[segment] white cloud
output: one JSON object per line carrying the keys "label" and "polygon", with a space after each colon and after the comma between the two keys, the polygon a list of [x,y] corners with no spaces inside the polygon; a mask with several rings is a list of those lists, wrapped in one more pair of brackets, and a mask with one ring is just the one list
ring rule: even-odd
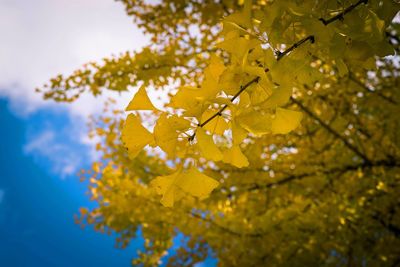
{"label": "white cloud", "polygon": [[89,157],[91,161],[92,162],[100,160],[102,154],[100,151],[96,150],[95,146],[96,144],[101,142],[101,138],[98,136],[97,135],[92,138],[88,138],[90,137],[86,134],[82,134],[80,137],[80,143],[81,143],[90,147],[90,150],[88,152]]}
{"label": "white cloud", "polygon": [[50,148],[50,144],[55,141],[54,140],[55,133],[52,131],[43,131],[40,136],[36,137],[37,138],[32,139],[32,141],[25,145],[23,149],[26,154],[32,153],[34,151],[41,151],[41,154],[46,155],[50,154],[48,153],[54,148]]}
{"label": "white cloud", "polygon": [[[62,110],[68,114],[71,122],[63,136],[74,136],[70,139],[63,139],[55,126],[36,132],[33,136],[28,134],[26,143],[23,149],[24,153],[31,156],[51,173],[56,173],[63,177],[73,174],[89,161],[99,160],[101,155],[93,146],[100,140],[88,140],[85,124],[88,120],[89,115],[102,113],[104,102],[109,96],[117,101],[115,108],[124,109],[138,88],[131,88],[130,92],[120,94],[106,90],[99,98],[86,93],[72,103],[58,103],[43,100],[41,94],[36,93],[34,89],[41,86],[51,78],[59,74],[67,75],[89,62],[101,62],[103,58],[112,56],[128,50],[139,50],[149,41],[134,24],[132,17],[127,17],[122,4],[111,0],[27,0],[0,0],[0,98],[8,99],[11,110],[19,116],[29,118],[39,110]],[[164,101],[158,99],[160,92],[149,92],[151,98],[157,107],[161,108]],[[166,92],[162,92],[160,98],[165,99]]]}
{"label": "white cloud", "polygon": [[[99,61],[103,58],[129,50],[138,50],[148,41],[125,13],[123,5],[110,0],[40,0],[30,1],[1,0],[0,5],[0,34],[2,40],[0,44],[0,96],[10,99],[12,110],[21,115],[37,110],[36,109],[60,104],[42,100],[42,96],[34,92],[35,88],[41,86],[51,78],[61,73],[68,74],[88,62]],[[99,112],[99,99],[86,95],[75,103],[63,106],[72,114],[83,116]],[[107,96],[111,95],[118,97],[110,92]]]}
{"label": "white cloud", "polygon": [[74,174],[82,167],[81,165],[86,157],[85,152],[81,149],[77,149],[72,141],[64,141],[58,140],[56,132],[49,130],[45,130],[37,135],[29,138],[28,143],[24,145],[23,150],[26,155],[32,155],[37,162],[42,162],[47,163],[44,165],[50,165],[49,169],[51,173],[59,174],[63,178]]}

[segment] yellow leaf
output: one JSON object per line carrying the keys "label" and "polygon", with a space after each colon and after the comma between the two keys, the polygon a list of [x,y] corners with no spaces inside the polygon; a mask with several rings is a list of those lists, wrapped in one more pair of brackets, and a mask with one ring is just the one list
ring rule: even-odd
{"label": "yellow leaf", "polygon": [[231,66],[232,67],[227,68],[227,71],[223,72],[220,77],[219,82],[219,88],[223,90],[227,95],[233,95],[237,93],[237,92],[240,88],[240,84],[243,78],[244,74],[241,70],[240,68]]}
{"label": "yellow leaf", "polygon": [[298,127],[302,118],[302,113],[297,111],[290,110],[281,108],[277,108],[275,118],[272,122],[272,132],[275,134],[286,134]]}
{"label": "yellow leaf", "polygon": [[[222,116],[217,116],[217,117],[208,122],[203,128],[214,134],[217,134],[222,135],[227,128],[228,130],[229,126],[228,124]],[[204,122],[217,112],[217,111],[209,109],[202,114],[202,117],[201,122]]]}
{"label": "yellow leaf", "polygon": [[128,154],[131,159],[137,156],[140,151],[149,143],[153,142],[153,135],[144,127],[142,125],[138,117],[133,114],[129,114],[122,130],[122,136],[121,138],[124,145],[128,150]]}
{"label": "yellow leaf", "polygon": [[125,110],[127,111],[140,110],[151,110],[158,111],[158,109],[154,107],[149,98],[144,87],[144,85],[142,85],[139,89],[138,91],[130,102]]}
{"label": "yellow leaf", "polygon": [[170,158],[174,158],[175,156],[178,134],[176,130],[171,124],[171,123],[164,112],[156,122],[156,124],[154,128],[154,138],[157,145],[163,150],[167,153]]}
{"label": "yellow leaf", "polygon": [[183,86],[185,87],[180,87],[176,94],[172,97],[168,106],[177,109],[182,109],[186,110],[184,114],[185,116],[190,117],[194,116],[197,117],[202,112],[204,99],[199,97],[201,89],[196,87],[190,86]]}
{"label": "yellow leaf", "polygon": [[240,5],[244,4],[244,8],[239,12],[232,13],[232,14],[225,18],[225,22],[229,22],[238,25],[239,28],[245,31],[246,30],[251,28],[252,26],[251,20],[251,16],[252,0],[248,0],[244,1],[245,0],[242,0],[238,1],[238,5]]}
{"label": "yellow leaf", "polygon": [[179,188],[176,187],[175,184],[177,177],[180,173],[180,171],[176,172],[171,175],[165,176],[159,176],[155,178],[155,179],[151,181],[151,185],[155,188],[157,193],[163,195],[161,200],[160,201],[161,204],[166,207],[172,207],[174,203],[175,200],[179,200],[182,196],[179,191]]}
{"label": "yellow leaf", "polygon": [[196,134],[196,138],[201,152],[204,157],[209,160],[216,161],[222,160],[223,156],[219,149],[218,148],[213,141],[212,136],[206,134],[206,133],[200,126],[197,130]]}
{"label": "yellow leaf", "polygon": [[176,116],[175,114],[169,117],[168,116],[168,121],[171,127],[172,128],[178,131],[183,131],[187,130],[190,126],[190,121],[181,117]]}
{"label": "yellow leaf", "polygon": [[210,65],[207,67],[209,71],[215,80],[218,81],[220,76],[225,70],[226,68],[220,58],[213,54],[212,53],[210,60]]}
{"label": "yellow leaf", "polygon": [[283,105],[287,103],[290,98],[292,94],[293,90],[292,86],[289,84],[281,84],[278,88],[274,89],[270,97],[262,103],[260,105],[261,108],[265,109],[269,109],[278,107]]}
{"label": "yellow leaf", "polygon": [[249,132],[256,136],[263,135],[271,132],[271,123],[272,119],[270,114],[268,113],[263,114],[259,112],[255,111],[251,111],[238,115],[237,120],[241,127],[245,129]]}
{"label": "yellow leaf", "polygon": [[257,83],[252,86],[251,87],[251,103],[254,105],[256,105],[264,101],[270,97],[271,93],[268,91],[267,91],[261,86]]}
{"label": "yellow leaf", "polygon": [[338,58],[340,59],[336,59],[336,65],[338,69],[339,76],[341,77],[345,76],[348,72],[348,70],[347,66],[343,60],[344,59]]}
{"label": "yellow leaf", "polygon": [[239,168],[246,167],[250,164],[249,163],[246,157],[242,152],[239,146],[240,145],[234,145],[229,149],[223,152],[224,159],[223,157],[223,162],[228,163]]}
{"label": "yellow leaf", "polygon": [[269,49],[264,50],[264,61],[265,67],[266,65],[269,69],[270,68],[276,63],[276,59],[274,55],[273,50],[271,48],[267,48]]}
{"label": "yellow leaf", "polygon": [[[212,98],[214,98],[220,90],[218,86],[218,82],[217,81],[212,74],[209,69],[206,69],[205,74],[205,78],[203,82],[202,81],[201,90],[198,92],[201,93],[197,96],[202,100],[206,100]],[[193,97],[193,96],[194,95],[190,96]]]}
{"label": "yellow leaf", "polygon": [[181,174],[178,178],[177,184],[182,190],[191,195],[197,197],[203,198],[208,196],[214,188],[215,189],[219,184],[219,182],[212,178],[200,172],[196,167],[191,167],[188,171]]}
{"label": "yellow leaf", "polygon": [[251,39],[251,40],[241,37],[236,37],[238,38],[226,39],[222,42],[216,45],[217,47],[227,51],[228,52],[232,54],[232,55],[236,60],[238,63],[242,64],[244,56],[247,54],[250,49],[252,49],[257,46],[260,45],[260,41],[256,39]]}
{"label": "yellow leaf", "polygon": [[241,127],[237,122],[233,121],[232,122],[232,135],[233,143],[236,144],[241,144],[245,138],[246,138],[248,134],[246,130]]}
{"label": "yellow leaf", "polygon": [[208,196],[214,188],[215,189],[220,183],[199,171],[196,167],[192,167],[186,172],[182,172],[179,170],[171,175],[159,177],[155,178],[150,184],[155,187],[158,194],[162,194],[161,204],[167,207],[172,207],[175,201],[179,200],[183,196],[182,192],[189,194],[194,197],[204,198]]}
{"label": "yellow leaf", "polygon": [[100,171],[100,166],[98,162],[94,162],[92,165],[92,170],[95,172],[99,173]]}
{"label": "yellow leaf", "polygon": [[238,107],[240,108],[244,108],[248,106],[250,103],[250,97],[248,93],[247,92],[243,92],[240,96],[239,99],[239,103]]}

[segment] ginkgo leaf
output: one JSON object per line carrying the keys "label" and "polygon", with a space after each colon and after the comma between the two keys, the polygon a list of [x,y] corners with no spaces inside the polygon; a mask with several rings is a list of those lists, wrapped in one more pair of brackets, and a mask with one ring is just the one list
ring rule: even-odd
{"label": "ginkgo leaf", "polygon": [[252,0],[246,0],[248,1],[243,1],[244,6],[242,10],[240,12],[236,12],[231,14],[223,20],[225,21],[223,22],[230,22],[234,25],[237,25],[238,29],[245,30],[243,29],[248,29],[252,27],[251,18],[251,16]]}
{"label": "ginkgo leaf", "polygon": [[183,195],[182,192],[184,192],[194,197],[204,198],[208,196],[214,188],[215,189],[219,184],[219,182],[204,174],[199,171],[196,167],[193,167],[188,170],[189,171],[183,172],[179,170],[171,175],[165,176],[160,176],[154,179],[150,184],[156,189],[157,193],[163,195],[161,200],[161,204],[167,207],[172,207],[175,201],[181,199]]}
{"label": "ginkgo leaf", "polygon": [[251,40],[241,37],[236,37],[238,38],[226,39],[222,42],[216,45],[217,47],[227,51],[228,52],[230,52],[233,56],[239,63],[243,63],[243,57],[247,54],[250,49],[252,49],[257,46],[260,45],[260,41],[256,39],[249,39]]}
{"label": "ginkgo leaf", "polygon": [[220,58],[213,54],[212,53],[210,60],[210,65],[207,67],[213,77],[216,81],[218,81],[221,74],[224,72],[226,68]]}
{"label": "ginkgo leaf", "polygon": [[187,172],[183,172],[179,177],[177,184],[182,190],[188,193],[193,196],[201,198],[207,197],[211,192],[214,189],[219,185],[219,182],[212,178],[200,172],[196,167],[191,167]]}
{"label": "ginkgo leaf", "polygon": [[148,131],[145,127],[143,127],[138,117],[133,114],[129,114],[122,130],[122,136],[121,138],[124,145],[128,150],[129,157],[132,158],[136,157],[141,150],[148,144],[152,143],[154,139],[153,134]]}
{"label": "ginkgo leaf", "polygon": [[275,116],[275,118],[272,122],[272,126],[271,128],[273,133],[276,134],[286,134],[298,127],[302,118],[302,113],[297,111],[290,110],[281,108],[277,108]]}
{"label": "ginkgo leaf", "polygon": [[215,97],[219,91],[218,82],[214,77],[214,76],[209,69],[206,69],[205,74],[205,78],[203,82],[202,81],[201,89],[199,92],[198,98],[204,101],[205,100]]}
{"label": "ginkgo leaf", "polygon": [[251,103],[254,105],[256,105],[264,101],[270,97],[272,92],[273,91],[267,91],[261,86],[257,83],[250,89],[252,89],[251,96]]}
{"label": "ginkgo leaf", "polygon": [[238,90],[240,82],[241,84],[242,77],[244,73],[238,70],[240,69],[232,66],[229,68],[220,75],[219,82],[219,86],[226,94],[230,95],[234,95]]}
{"label": "ginkgo leaf", "polygon": [[168,123],[170,124],[171,128],[175,129],[177,131],[183,131],[187,130],[190,126],[190,121],[184,118],[176,116],[175,114],[169,117],[168,118]]}
{"label": "ginkgo leaf", "polygon": [[343,59],[340,58],[336,60],[336,65],[338,69],[339,76],[341,77],[345,76],[348,72],[348,69],[346,65],[343,60]]}
{"label": "ginkgo leaf", "polygon": [[274,89],[271,95],[267,100],[260,104],[260,107],[264,109],[268,109],[275,108],[281,106],[285,104],[289,101],[291,94],[292,96],[293,89],[291,85],[283,83],[278,88]]}
{"label": "ginkgo leaf", "polygon": [[247,107],[250,103],[251,102],[249,94],[247,92],[243,92],[240,96],[239,104],[239,108],[243,108]]}
{"label": "ginkgo leaf", "polygon": [[240,126],[237,122],[233,121],[232,122],[232,135],[233,143],[236,144],[241,144],[246,137],[247,137],[248,133],[247,131]]}
{"label": "ginkgo leaf", "polygon": [[263,135],[271,132],[271,123],[272,119],[271,114],[267,113],[263,113],[256,111],[251,111],[243,113],[236,117],[237,121],[240,125],[242,127],[248,131],[249,132],[256,136]]}
{"label": "ginkgo leaf", "polygon": [[209,160],[216,161],[222,160],[223,156],[221,152],[218,147],[217,147],[213,141],[212,136],[206,134],[206,133],[200,126],[197,130],[196,134],[196,138],[201,152],[204,157]]}
{"label": "ginkgo leaf", "polygon": [[171,123],[164,112],[156,122],[156,124],[154,128],[154,138],[157,145],[168,154],[169,157],[174,158],[176,150],[176,146],[178,142],[177,137],[178,139],[178,134],[176,130],[171,124]]}
{"label": "ginkgo leaf", "polygon": [[158,111],[158,109],[154,107],[148,96],[144,85],[142,85],[139,89],[138,91],[128,105],[125,110],[127,111],[140,110],[149,110]]}
{"label": "ginkgo leaf", "polygon": [[177,109],[185,109],[184,115],[188,117],[192,117],[192,116],[196,117],[200,115],[204,108],[202,104],[205,100],[203,98],[199,97],[201,89],[196,87],[190,86],[184,86],[180,87],[176,94],[172,97],[168,106]]}
{"label": "ginkgo leaf", "polygon": [[[228,123],[225,120],[222,116],[217,116],[217,118],[215,118],[207,123],[203,128],[214,134],[218,134],[220,135],[224,133],[224,131],[228,129],[229,127]],[[201,123],[202,122],[206,121],[208,119],[213,115],[214,115],[216,111],[215,110],[207,109],[202,115]]]}
{"label": "ginkgo leaf", "polygon": [[224,151],[223,156],[223,162],[228,163],[239,168],[246,167],[249,165],[248,159],[247,158],[242,152],[239,146],[240,145],[233,145],[232,147],[227,150]]}
{"label": "ginkgo leaf", "polygon": [[155,179],[151,181],[151,185],[155,188],[157,193],[163,195],[160,201],[163,206],[168,207],[172,207],[174,203],[174,200],[178,198],[176,196],[177,194],[175,186],[174,188],[174,183],[179,173],[177,172],[167,176],[159,176],[155,178]]}

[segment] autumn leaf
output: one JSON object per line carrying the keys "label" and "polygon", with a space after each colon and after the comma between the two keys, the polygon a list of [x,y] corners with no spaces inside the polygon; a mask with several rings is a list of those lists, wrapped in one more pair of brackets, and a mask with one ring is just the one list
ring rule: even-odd
{"label": "autumn leaf", "polygon": [[284,134],[288,133],[294,129],[298,127],[302,118],[302,113],[297,111],[290,110],[281,108],[277,108],[275,116],[275,118],[272,122],[271,129],[274,134]]}
{"label": "autumn leaf", "polygon": [[138,91],[128,105],[125,110],[127,111],[140,110],[149,110],[158,111],[158,109],[154,107],[149,98],[145,89],[145,87],[143,84],[139,89]]}
{"label": "autumn leaf", "polygon": [[246,157],[242,152],[239,146],[237,145],[233,145],[232,147],[224,151],[223,156],[223,162],[231,164],[234,166],[239,168],[246,167],[249,165],[248,159]]}
{"label": "autumn leaf", "polygon": [[145,127],[143,127],[138,117],[133,114],[129,114],[122,130],[122,135],[121,139],[128,151],[129,156],[131,159],[136,157],[143,148],[154,141],[153,136]]}
{"label": "autumn leaf", "polygon": [[217,187],[219,183],[215,180],[205,175],[199,171],[195,166],[186,171],[179,170],[172,175],[157,177],[151,182],[152,186],[156,188],[158,194],[163,195],[160,203],[166,207],[172,207],[175,201],[177,201],[183,197],[182,191],[194,197],[203,198],[209,195],[213,189]]}
{"label": "autumn leaf", "polygon": [[200,149],[201,152],[204,157],[209,160],[216,161],[222,160],[223,156],[221,152],[215,144],[212,138],[212,136],[206,134],[206,133],[202,128],[198,128],[196,133],[197,139]]}

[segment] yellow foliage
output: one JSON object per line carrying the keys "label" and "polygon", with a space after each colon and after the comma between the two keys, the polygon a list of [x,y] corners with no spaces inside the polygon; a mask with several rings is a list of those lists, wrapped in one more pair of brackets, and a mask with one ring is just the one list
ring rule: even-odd
{"label": "yellow foliage", "polygon": [[203,198],[209,195],[212,190],[220,184],[215,180],[205,175],[199,171],[196,167],[191,167],[188,171],[184,172],[180,170],[171,175],[159,177],[156,178],[151,182],[152,186],[156,188],[158,194],[163,195],[161,202],[165,207],[172,207],[175,201],[177,201],[183,197],[182,191],[195,197]]}
{"label": "yellow foliage", "polygon": [[133,98],[128,105],[125,110],[127,111],[140,110],[149,110],[158,111],[158,109],[154,107],[149,98],[145,89],[144,85],[142,85],[139,89],[137,93],[135,94]]}
{"label": "yellow foliage", "polygon": [[144,127],[142,125],[138,117],[133,114],[129,114],[126,120],[124,127],[123,127],[121,139],[128,151],[129,156],[131,159],[135,158],[144,147],[149,144],[153,142],[154,139],[152,134]]}
{"label": "yellow foliage", "polygon": [[275,118],[272,120],[271,129],[274,134],[286,134],[298,127],[302,118],[302,113],[297,111],[290,110],[281,108],[277,108],[276,111]]}
{"label": "yellow foliage", "polygon": [[246,157],[242,152],[239,146],[237,145],[233,145],[232,147],[224,151],[223,156],[223,161],[226,163],[232,164],[234,166],[239,168],[246,167],[249,165],[248,159]]}
{"label": "yellow foliage", "polygon": [[206,134],[206,133],[202,128],[198,128],[196,134],[196,138],[202,154],[205,158],[209,160],[216,161],[222,160],[223,156],[221,152],[217,146],[215,144],[212,138],[212,136]]}
{"label": "yellow foliage", "polygon": [[[103,162],[92,166],[89,195],[99,206],[90,211],[82,208],[80,220],[92,224],[100,231],[116,231],[119,235],[118,244],[124,248],[139,231],[145,241],[144,247],[132,262],[133,266],[157,266],[171,247],[177,253],[167,259],[170,265],[194,265],[210,256],[210,251],[217,257],[219,266],[325,266],[347,265],[395,266],[400,260],[398,192],[400,188],[399,93],[400,75],[396,61],[399,56],[385,57],[399,51],[399,24],[391,22],[400,9],[397,1],[266,1],[233,0],[213,1],[143,1],[121,0],[127,11],[151,39],[151,43],[139,52],[128,52],[99,63],[88,64],[70,76],[56,76],[44,90],[45,97],[61,101],[73,101],[86,89],[96,96],[105,90],[124,91],[134,86],[142,85],[126,109],[136,113],[128,115],[124,124],[121,111],[115,110],[110,117],[91,123],[90,136],[103,138],[95,148],[103,154]],[[156,110],[144,90],[147,86],[168,93],[163,111]],[[177,233],[183,233],[186,238],[181,248],[172,247]],[[145,120],[148,126],[154,125],[153,135],[140,123]],[[150,110],[141,115],[140,110]]]}

